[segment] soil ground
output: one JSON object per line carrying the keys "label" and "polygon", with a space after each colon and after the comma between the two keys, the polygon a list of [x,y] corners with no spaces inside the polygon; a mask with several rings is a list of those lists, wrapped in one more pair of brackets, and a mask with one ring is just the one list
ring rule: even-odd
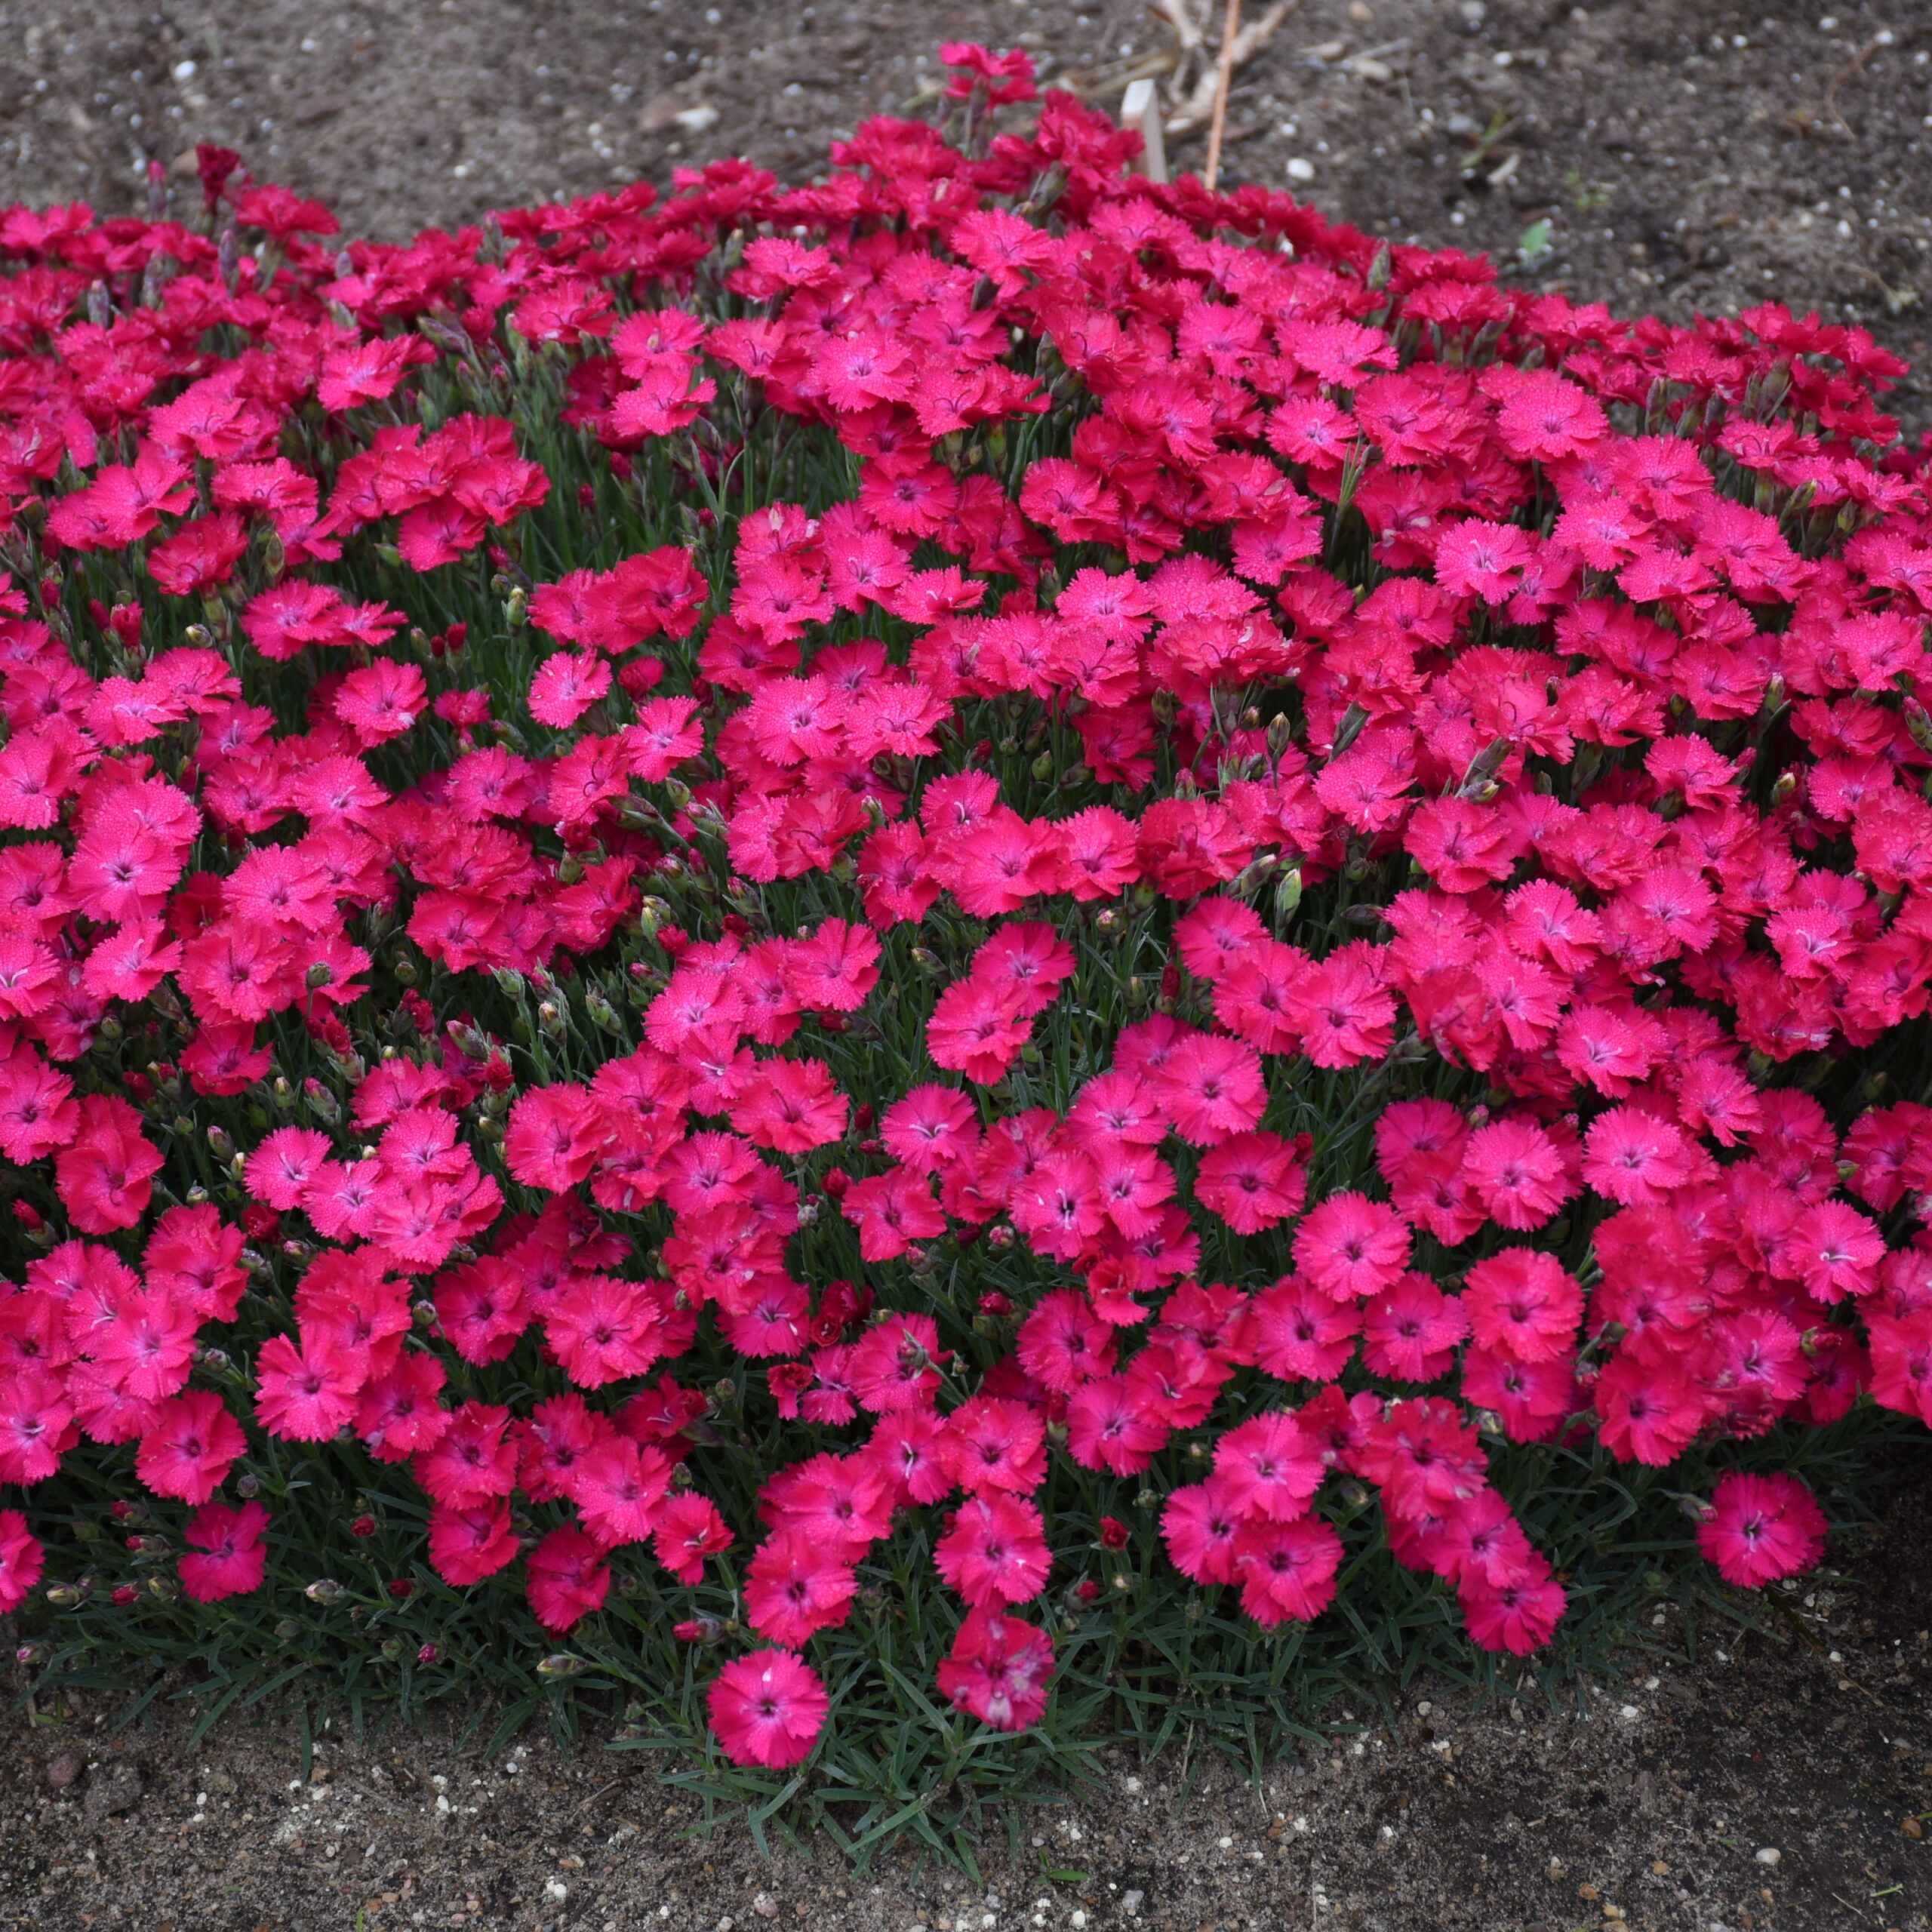
{"label": "soil ground", "polygon": [[[1862,324],[1912,362],[1932,361],[1932,7],[1911,0],[1306,0],[1236,80],[1223,178],[1284,186],[1374,232],[1489,252],[1516,278],[1632,313],[1735,312],[1768,297]],[[257,173],[328,200],[350,233],[392,238],[536,198],[584,191],[740,152],[795,179],[820,167],[829,140],[871,112],[900,109],[934,75],[938,42],[961,37],[1032,48],[1048,80],[1072,78],[1117,107],[1121,74],[1169,38],[1141,0],[0,0],[0,199],[88,199],[107,212],[143,205],[146,162],[176,163],[182,197],[192,199],[192,145],[208,139],[242,148]],[[1915,429],[1932,420],[1932,374],[1901,389],[1900,413]],[[1171,156],[1177,169],[1201,165],[1198,138]]]}
{"label": "soil ground", "polygon": [[[1898,1487],[1881,1535],[1836,1554],[1847,1572],[1787,1601],[1780,1641],[1755,1637],[1685,1660],[1674,1626],[1582,1703],[1490,1704],[1412,1689],[1395,1721],[1273,1767],[1258,1792],[1217,1764],[1115,1763],[1104,1789],[1018,1817],[1018,1852],[989,1846],[978,1883],[897,1854],[857,1875],[826,1851],[763,1860],[741,1830],[691,1837],[694,1817],[638,1758],[531,1740],[509,1759],[486,1760],[451,1732],[394,1734],[358,1746],[324,1733],[309,1783],[288,1719],[228,1725],[193,1749],[178,1718],[115,1733],[112,1706],[85,1706],[58,1726],[0,1715],[0,1921],[66,1932],[315,1932],[408,1927],[733,1932],[794,1924],[844,1932],[1149,1927],[1180,1932],[1556,1932],[1620,1925],[1675,1932],[1932,1932],[1932,1494],[1923,1472]],[[1306,0],[1236,85],[1224,177],[1284,186],[1376,233],[1490,252],[1518,279],[1629,312],[1734,312],[1767,297],[1863,324],[1904,357],[1932,365],[1932,11],[1924,5],[1690,0]],[[0,201],[88,199],[106,213],[143,206],[146,162],[162,158],[188,199],[196,140],[242,147],[257,172],[329,201],[349,232],[388,238],[737,151],[803,177],[835,134],[918,93],[944,37],[1028,45],[1049,77],[1116,77],[1164,32],[1133,0],[0,0]],[[1932,380],[1911,377],[1897,401],[1915,429],[1932,420]]]}
{"label": "soil ground", "polygon": [[65,1932],[397,1932],[420,1927],[602,1932],[748,1932],[794,1925],[830,1932],[1929,1932],[1932,1921],[1932,1475],[1924,1462],[1894,1487],[1881,1527],[1835,1552],[1844,1562],[1781,1601],[1776,1638],[1707,1630],[1695,1664],[1669,1617],[1614,1678],[1575,1689],[1561,1709],[1534,1693],[1512,1704],[1411,1687],[1389,1721],[1363,1710],[1358,1732],[1272,1766],[1259,1791],[1218,1762],[1117,1758],[1097,1792],[1014,1812],[1015,1847],[987,1844],[977,1878],[897,1853],[856,1874],[827,1846],[764,1858],[740,1827],[698,1836],[691,1801],[659,1784],[654,1761],[586,1743],[568,1752],[534,1736],[494,1760],[449,1731],[392,1732],[359,1745],[323,1731],[305,1784],[297,1731],[285,1716],[228,1724],[191,1749],[185,1720],[167,1716],[115,1733],[113,1706],[83,1704],[59,1724],[0,1717],[0,1924]]}

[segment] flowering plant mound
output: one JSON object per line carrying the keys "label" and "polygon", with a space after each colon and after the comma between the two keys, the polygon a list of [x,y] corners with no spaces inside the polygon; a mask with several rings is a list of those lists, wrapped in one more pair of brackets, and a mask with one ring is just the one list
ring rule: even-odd
{"label": "flowering plant mound", "polygon": [[[14,1253],[0,1324],[0,1609],[42,1604],[29,1654],[63,1666],[176,1632],[205,1658],[361,1632],[366,1663],[463,1680],[495,1647],[569,1641],[541,1670],[684,1686],[740,1764],[796,1764],[876,1697],[1011,1730],[1134,1681],[1201,1686],[1195,1637],[1293,1632],[1381,1577],[1409,1577],[1485,1651],[1527,1656],[1559,1631],[1580,1573],[1537,1540],[1612,1541],[1638,1492],[1687,1503],[1724,1577],[1756,1586],[1817,1561],[1826,1520],[1792,1465],[1856,1406],[1932,1418],[1932,1108],[1923,1103],[1932,954],[1932,500],[1875,397],[1900,368],[1864,334],[1766,307],[1682,330],[1500,288],[1481,260],[1383,246],[1257,187],[1220,197],[1127,172],[1136,140],[1058,94],[1028,136],[992,131],[992,109],[1032,93],[1025,59],[954,47],[955,131],[875,120],[799,189],[739,162],[395,246],[334,247],[331,216],[205,150],[203,218],[99,220],[82,206],[0,217],[0,1121]],[[1140,1592],[1178,1617],[1092,1669],[1078,1660]]]}

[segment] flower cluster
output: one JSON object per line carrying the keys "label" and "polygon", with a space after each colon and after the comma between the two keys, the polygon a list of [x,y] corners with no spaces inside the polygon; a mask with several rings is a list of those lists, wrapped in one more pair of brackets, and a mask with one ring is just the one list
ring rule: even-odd
{"label": "flower cluster", "polygon": [[[1054,1632],[1096,1595],[1082,1552],[1157,1538],[1177,1570],[1268,1629],[1324,1611],[1344,1558],[1337,1492],[1373,1494],[1393,1556],[1453,1589],[1476,1643],[1522,1654],[1550,1639],[1566,1593],[1491,1477],[1498,1444],[1584,1443],[1646,1466],[1878,1404],[1932,1421],[1932,1108],[1881,1092],[1922,1066],[1932,959],[1932,500],[1875,397],[1898,368],[1866,336],[1777,308],[1680,330],[1502,288],[1480,260],[1383,245],[1257,188],[1220,198],[1125,172],[1134,139],[1055,93],[1029,134],[989,134],[992,109],[1032,95],[1025,57],[950,48],[968,138],[874,120],[803,189],[735,162],[401,246],[328,249],[331,217],[211,158],[205,224],[8,211],[1,246],[0,546],[0,1128],[21,1262],[0,1297],[0,1481],[32,1491],[79,1454],[187,1511],[178,1587],[201,1602],[264,1588],[277,1532],[243,1469],[263,1438],[407,1467],[428,1500],[428,1562],[457,1588],[518,1564],[546,1630],[580,1625],[646,1550],[694,1637],[757,1636],[712,1684],[716,1734],[741,1762],[801,1761],[828,1713],[809,1647],[854,1615],[871,1553],[928,1512],[937,1574],[961,1608],[939,1688],[992,1726],[1037,1723],[1054,1678]],[[1817,1560],[1823,1518],[1795,1477],[1730,1474],[1703,1512],[1700,1543],[1729,1580],[1755,1586]],[[25,1600],[48,1552],[17,1509],[0,1510],[0,1609]],[[754,1423],[773,1458],[730,1494]]]}

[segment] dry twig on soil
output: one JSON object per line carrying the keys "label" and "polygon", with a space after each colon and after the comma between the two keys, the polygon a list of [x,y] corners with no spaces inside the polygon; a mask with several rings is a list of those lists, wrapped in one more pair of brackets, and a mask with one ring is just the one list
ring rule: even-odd
{"label": "dry twig on soil", "polygon": [[1241,0],[1226,0],[1222,42],[1217,67],[1204,183],[1211,192],[1214,189],[1217,179],[1234,61],[1235,48],[1240,25]]}
{"label": "dry twig on soil", "polygon": [[1211,126],[1218,91],[1224,103],[1223,68],[1229,79],[1269,44],[1281,26],[1299,10],[1302,0],[1276,0],[1259,18],[1241,25],[1238,5],[1229,11],[1238,31],[1223,34],[1220,60],[1209,60],[1204,23],[1194,16],[1187,0],[1148,0],[1149,11],[1171,26],[1177,39],[1169,85],[1170,109],[1164,128],[1170,140],[1190,135]]}

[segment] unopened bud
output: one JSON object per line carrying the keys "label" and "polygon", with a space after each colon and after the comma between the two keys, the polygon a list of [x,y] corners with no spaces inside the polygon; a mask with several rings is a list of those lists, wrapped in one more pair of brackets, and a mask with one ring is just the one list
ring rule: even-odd
{"label": "unopened bud", "polygon": [[1368,721],[1369,714],[1361,704],[1352,703],[1336,725],[1331,758],[1340,758],[1353,743]]}

